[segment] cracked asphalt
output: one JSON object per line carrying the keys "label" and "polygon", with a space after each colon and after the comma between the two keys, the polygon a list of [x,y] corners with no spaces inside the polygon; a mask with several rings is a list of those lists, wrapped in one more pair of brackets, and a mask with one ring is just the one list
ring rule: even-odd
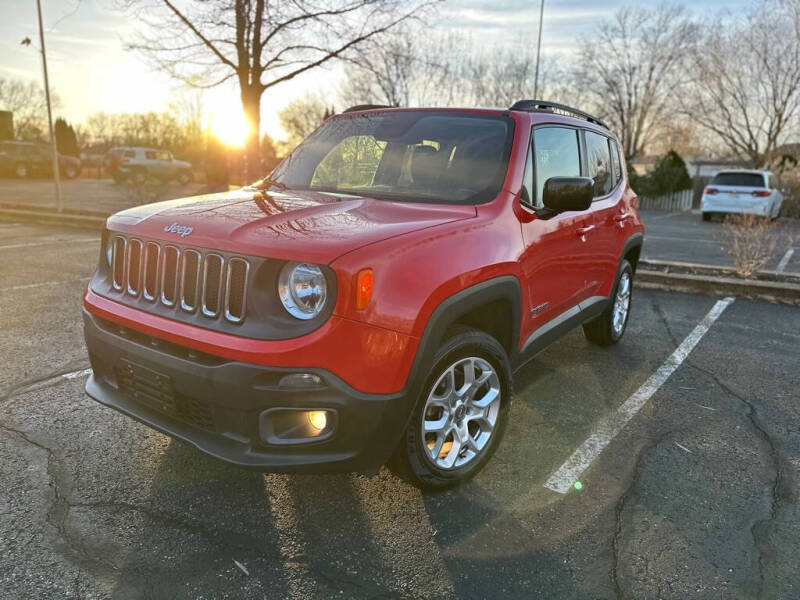
{"label": "cracked asphalt", "polygon": [[357,598],[800,599],[800,507],[800,309],[738,299],[718,318],[690,355],[582,475],[582,489],[560,495],[542,486],[547,479],[664,361],[713,306],[717,298],[637,289],[626,338],[614,348],[591,347],[576,330],[517,373],[515,399],[505,440],[489,466],[470,484],[444,493],[424,495],[384,469],[376,475],[289,476],[257,474],[228,466],[93,402],[83,393],[87,360],[82,338],[81,295],[98,255],[98,236],[90,232],[0,221],[0,350],[5,368],[0,373],[0,598]]}

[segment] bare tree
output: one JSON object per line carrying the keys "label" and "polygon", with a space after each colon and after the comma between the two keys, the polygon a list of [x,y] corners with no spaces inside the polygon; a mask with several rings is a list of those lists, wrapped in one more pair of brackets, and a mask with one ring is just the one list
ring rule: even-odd
{"label": "bare tree", "polygon": [[335,108],[324,99],[321,94],[309,93],[302,97],[292,101],[280,111],[279,118],[282,127],[288,135],[280,150],[284,153],[291,150],[318,127],[324,120],[334,112]]}
{"label": "bare tree", "polygon": [[209,88],[233,79],[238,83],[242,107],[252,129],[246,144],[250,178],[260,172],[259,156],[260,102],[265,91],[338,58],[347,58],[380,35],[420,14],[438,0],[221,0],[210,0],[185,4],[172,0],[119,0],[139,9],[136,14],[147,27],[129,47],[142,52],[160,68],[190,85]]}
{"label": "bare tree", "polygon": [[682,66],[699,27],[689,19],[682,7],[664,4],[655,9],[621,8],[612,20],[603,22],[593,34],[582,39],[575,75],[592,109],[607,119],[614,130],[620,135],[625,156],[630,159],[640,153],[652,140],[660,125],[678,112],[676,104],[683,73]]}
{"label": "bare tree", "polygon": [[[28,82],[17,80],[0,78],[0,110],[7,110],[13,113],[15,135],[17,139],[29,141],[40,141],[48,137],[47,112],[44,91],[40,85],[32,81]],[[58,109],[61,104],[58,96],[51,92],[51,103],[54,109]]]}
{"label": "bare tree", "polygon": [[692,94],[685,97],[682,108],[695,122],[718,137],[729,151],[748,160],[752,166],[762,166],[789,134],[797,133],[800,117],[800,4],[795,0],[764,0],[742,19],[723,24],[716,18],[713,26],[704,27],[705,35],[692,54],[691,67],[694,83]]}
{"label": "bare tree", "polygon": [[[340,94],[344,104],[377,103],[402,106],[439,105],[486,106],[508,106],[516,100],[532,97],[535,56],[533,48],[522,39],[509,44],[486,47],[477,45],[470,37],[457,34],[436,35],[407,28],[393,34],[390,42],[360,57],[349,70]],[[549,84],[542,94],[551,99],[555,96],[562,96],[565,80],[554,58],[544,58],[547,74],[543,79]]]}

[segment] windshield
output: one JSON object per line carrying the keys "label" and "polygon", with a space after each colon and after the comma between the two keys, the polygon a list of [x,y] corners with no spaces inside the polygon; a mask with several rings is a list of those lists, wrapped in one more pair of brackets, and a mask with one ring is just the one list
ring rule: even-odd
{"label": "windshield", "polygon": [[500,191],[506,172],[513,130],[513,120],[502,116],[484,116],[423,112],[384,112],[346,115],[329,120],[305,141],[276,168],[269,179],[292,189],[309,189],[318,191],[362,195],[384,199],[472,204],[491,200]]}
{"label": "windshield", "polygon": [[740,173],[730,172],[728,173],[720,173],[715,176],[712,183],[718,185],[748,187],[764,187],[765,185],[763,175],[755,173]]}

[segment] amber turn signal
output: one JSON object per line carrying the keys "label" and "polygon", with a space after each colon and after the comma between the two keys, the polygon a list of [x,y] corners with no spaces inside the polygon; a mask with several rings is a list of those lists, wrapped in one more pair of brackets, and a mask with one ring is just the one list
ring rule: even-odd
{"label": "amber turn signal", "polygon": [[361,310],[365,309],[369,302],[372,294],[373,286],[373,273],[372,269],[363,269],[357,273],[356,298],[356,309]]}

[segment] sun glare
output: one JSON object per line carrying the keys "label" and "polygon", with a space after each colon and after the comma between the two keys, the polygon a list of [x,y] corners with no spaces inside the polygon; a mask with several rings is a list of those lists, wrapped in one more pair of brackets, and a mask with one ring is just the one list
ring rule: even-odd
{"label": "sun glare", "polygon": [[240,109],[233,107],[229,110],[218,110],[214,112],[211,118],[211,130],[214,136],[227,145],[237,147],[244,147],[250,128],[248,123]]}

